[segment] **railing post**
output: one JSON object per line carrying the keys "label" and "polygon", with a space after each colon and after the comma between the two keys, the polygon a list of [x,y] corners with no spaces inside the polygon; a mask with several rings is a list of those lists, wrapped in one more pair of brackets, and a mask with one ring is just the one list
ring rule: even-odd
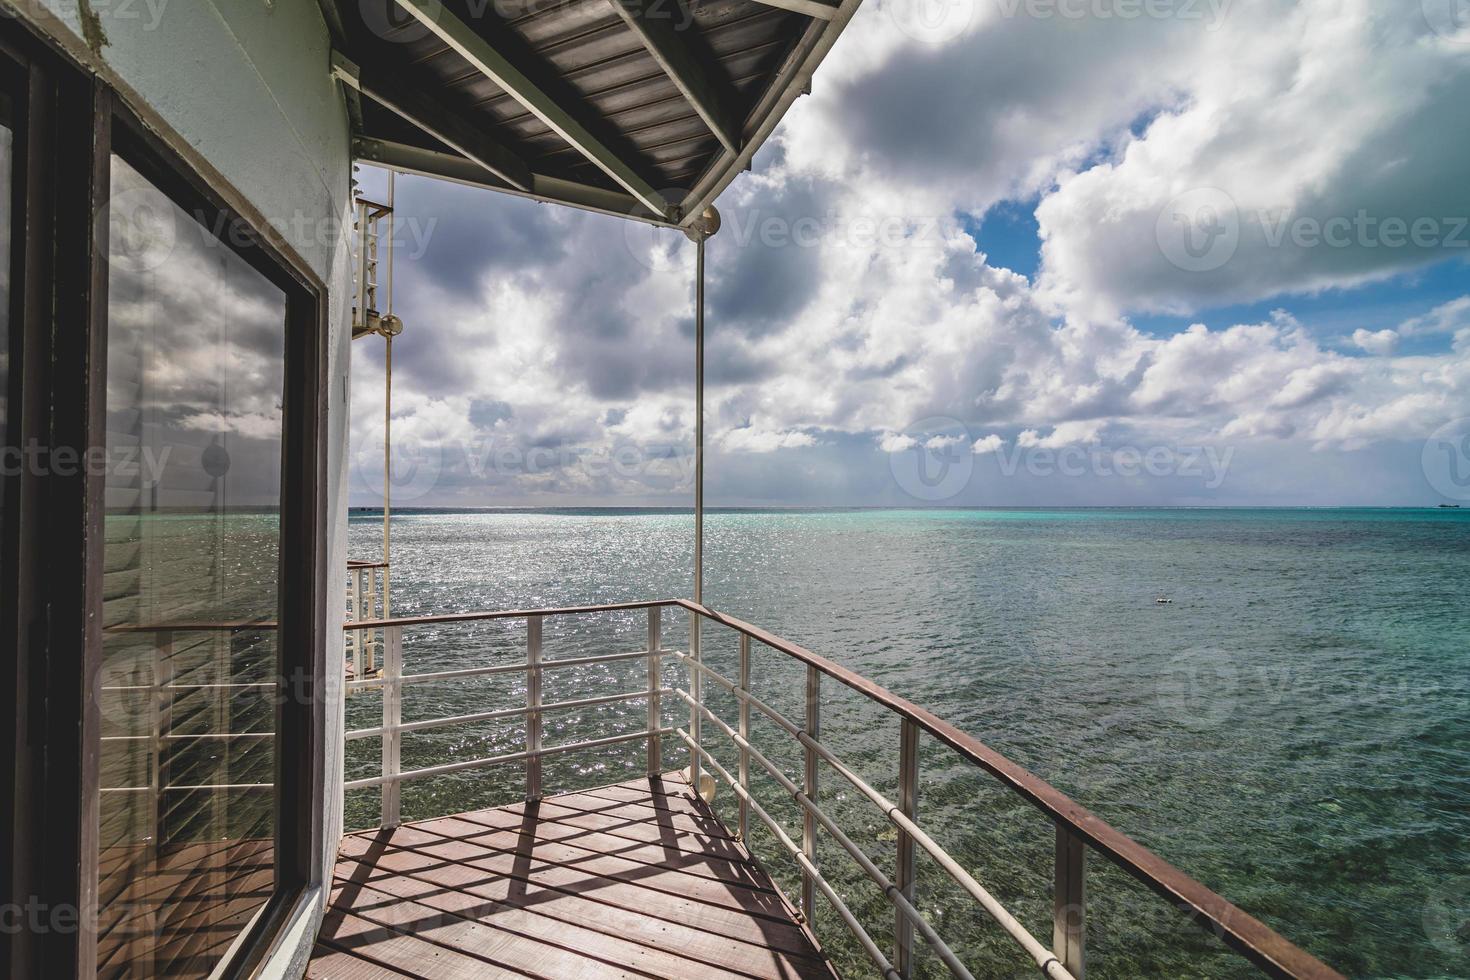
{"label": "railing post", "polygon": [[527,620],[528,630],[527,713],[526,720],[527,781],[526,798],[528,802],[539,800],[542,794],[542,763],[540,754],[542,738],[542,718],[541,714],[542,688],[541,650],[542,646],[542,616],[530,616]]}
{"label": "railing post", "polygon": [[653,606],[648,609],[648,645],[649,655],[647,660],[648,714],[647,772],[650,778],[660,776],[662,772],[661,731],[661,699],[660,692],[662,688],[661,669],[661,607]]}
{"label": "railing post", "polygon": [[[806,731],[812,740],[820,740],[820,672],[813,666],[808,666],[806,681]],[[807,745],[804,755],[804,795],[813,803],[818,803],[818,757],[814,749]],[[803,852],[813,865],[817,864],[816,845],[816,819],[811,809],[803,807]],[[815,926],[816,884],[810,873],[803,869],[801,902],[803,913],[809,926]]]}
{"label": "railing post", "polygon": [[[918,723],[904,717],[901,727],[899,767],[898,809],[913,821],[917,816],[918,780],[918,749],[920,732]],[[915,895],[915,851],[913,838],[900,828],[897,840],[895,886],[912,905]],[[913,974],[913,923],[901,910],[895,909],[896,919],[895,966],[901,977],[908,978]]]}
{"label": "railing post", "polygon": [[[739,637],[739,673],[738,685],[741,692],[749,694],[750,678],[750,637],[742,632]],[[742,794],[739,804],[738,831],[741,841],[749,845],[749,802]],[[739,702],[739,733],[743,739],[749,740],[750,728],[750,706],[748,701],[742,698]],[[739,781],[742,789],[749,791],[749,751],[742,747],[739,754]]]}
{"label": "railing post", "polygon": [[[702,674],[698,667],[702,662],[700,651],[700,636],[701,618],[700,614],[690,610],[690,655],[691,665],[689,673],[690,693],[694,703],[690,710],[689,735],[697,747],[701,744],[701,730],[702,716],[699,708],[702,704]],[[690,749],[689,777],[691,786],[696,795],[701,795],[700,790],[701,759],[698,752]]]}
{"label": "railing post", "polygon": [[153,874],[157,875],[165,810],[163,792],[167,784],[163,771],[165,759],[165,738],[172,732],[171,693],[168,689],[172,681],[173,631],[161,629],[155,636],[153,668],[153,684],[150,701],[150,717],[152,762],[148,796],[149,818],[152,822],[153,830],[148,850]]}
{"label": "railing post", "polygon": [[1064,967],[1078,980],[1085,980],[1085,867],[1086,847],[1084,841],[1059,823],[1056,832],[1053,952]]}
{"label": "railing post", "polygon": [[401,783],[398,777],[401,770],[402,675],[403,643],[401,626],[383,627],[383,734],[381,739],[383,784],[381,798],[381,828],[392,829],[400,824]]}

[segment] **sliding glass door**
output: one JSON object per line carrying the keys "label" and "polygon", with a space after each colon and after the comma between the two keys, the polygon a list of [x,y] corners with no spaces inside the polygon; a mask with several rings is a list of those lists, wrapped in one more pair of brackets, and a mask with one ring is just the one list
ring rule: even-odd
{"label": "sliding glass door", "polygon": [[106,414],[106,481],[101,718],[98,976],[207,977],[266,903],[275,887],[276,737],[282,437],[288,297],[124,159],[112,155],[109,203]]}
{"label": "sliding glass door", "polygon": [[0,725],[0,773],[10,804],[0,809],[0,975],[51,978],[233,977],[249,975],[293,916],[309,907],[321,882],[326,590],[324,425],[325,288],[233,189],[180,138],[11,20],[0,18],[0,429],[5,438],[0,479],[0,658],[16,724]]}

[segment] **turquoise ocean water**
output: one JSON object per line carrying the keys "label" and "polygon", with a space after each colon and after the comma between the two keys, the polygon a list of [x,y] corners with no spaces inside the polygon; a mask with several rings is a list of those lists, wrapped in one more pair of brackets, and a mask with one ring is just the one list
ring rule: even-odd
{"label": "turquoise ocean water", "polygon": [[[707,517],[706,603],[848,665],[971,732],[1348,975],[1379,977],[1470,977],[1470,510],[935,511],[717,512]],[[686,512],[510,511],[394,515],[394,613],[546,607],[690,594],[692,520]],[[1049,940],[1052,832],[1044,818],[930,741],[921,746],[920,820],[1045,941]],[[1252,976],[1217,943],[1097,858],[1088,867],[1090,977]],[[920,863],[920,905],[967,961],[990,976],[1031,976],[1035,970],[938,870]],[[831,683],[823,689],[824,739],[885,792],[895,791],[897,722]],[[514,661],[524,654],[524,625],[504,623],[409,630],[404,653],[408,672]],[[523,788],[524,770],[501,767],[408,784],[403,793],[406,820],[507,802]],[[525,735],[518,723],[471,724],[405,736],[405,768],[518,751]],[[547,657],[640,649],[647,623],[641,612],[546,623]],[[525,702],[519,680],[504,677],[409,689],[405,720],[461,714]],[[644,769],[642,749],[634,743],[548,761],[547,792],[631,779]],[[891,874],[893,833],[875,810],[829,772],[821,799],[850,835]],[[641,728],[646,708],[639,702],[551,716],[548,744]],[[885,946],[893,913],[829,841],[820,852],[844,896]],[[641,687],[639,664],[549,674],[548,701]],[[756,650],[753,687],[782,711],[800,717],[802,673],[775,652]],[[831,912],[818,918],[819,933],[851,976],[870,973]],[[352,558],[375,557],[382,519],[365,513],[351,519]],[[800,761],[775,726],[756,722],[753,740],[796,775]],[[705,658],[733,677],[735,638],[707,626]],[[378,743],[370,738],[349,744],[348,778],[377,773]],[[763,830],[752,842],[785,887],[796,887],[790,866]],[[759,792],[795,836],[798,813],[768,778]],[[381,709],[373,693],[349,699],[349,727],[369,727]],[[375,822],[375,791],[349,794],[349,826]],[[687,620],[665,613],[664,646],[686,649]],[[666,740],[666,769],[686,764],[681,742]],[[733,794],[723,790],[715,803],[733,825]],[[715,710],[734,723],[734,699],[712,698]],[[688,716],[665,704],[670,724]],[[924,975],[943,972],[930,957]]]}

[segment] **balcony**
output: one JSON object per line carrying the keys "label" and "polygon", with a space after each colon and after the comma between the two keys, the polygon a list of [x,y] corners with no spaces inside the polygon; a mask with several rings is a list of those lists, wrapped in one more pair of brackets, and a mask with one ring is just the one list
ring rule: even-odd
{"label": "balcony", "polygon": [[[356,620],[345,626],[382,647],[381,673],[347,680],[348,692],[378,692],[382,721],[346,732],[347,743],[378,742],[380,765],[343,783],[350,796],[376,793],[375,825],[348,835],[340,851],[328,914],[309,975],[323,977],[456,977],[498,972],[558,977],[606,975],[790,977],[837,975],[836,958],[822,944],[839,940],[863,957],[862,970],[896,980],[917,975],[999,976],[988,954],[979,967],[962,932],[979,923],[1009,943],[1011,974],[1025,963],[1052,980],[1086,977],[1088,926],[1089,853],[1141,883],[1162,912],[1212,932],[1221,954],[1275,977],[1330,978],[1338,974],[1009,760],[921,707],[810,651],[692,601],[665,600],[572,608]],[[969,770],[1033,807],[1054,839],[1047,876],[1051,935],[1037,936],[1028,918],[986,885],[987,869],[953,857],[920,815],[919,793],[947,791],[946,785],[921,786],[920,749],[947,755],[946,771]],[[871,781],[835,753],[825,732],[823,705],[854,697],[887,720],[899,748],[895,772]],[[404,769],[404,737],[489,724],[514,725],[504,752],[440,758],[414,769]],[[404,703],[418,690],[484,678],[510,679],[515,702],[485,702],[484,711],[404,720]],[[402,820],[404,787],[465,775],[506,796],[489,807]],[[545,639],[548,622],[575,634],[577,622],[602,617],[647,627],[638,649],[550,657]],[[550,796],[542,790],[551,760],[612,748],[641,775]],[[426,659],[456,627],[493,629],[500,654],[450,669],[405,671],[405,648]],[[797,718],[754,691],[751,666],[757,655],[800,678]],[[937,874],[962,898],[961,916],[927,914],[917,886]],[[887,830],[859,845],[850,817],[855,804]],[[703,657],[719,639],[734,650],[732,677]],[[688,650],[665,647],[665,628],[687,617]],[[547,697],[551,678],[579,678],[577,697]],[[620,705],[624,724],[598,728],[598,709]],[[780,864],[753,852],[752,830],[770,842]],[[881,928],[870,911],[875,896],[889,909]],[[715,812],[717,791],[732,800],[725,819]],[[828,721],[850,722],[851,711],[834,711]],[[555,722],[569,713],[581,719],[575,727]],[[418,810],[435,805],[431,794],[415,802]],[[783,821],[778,802],[798,818]]]}

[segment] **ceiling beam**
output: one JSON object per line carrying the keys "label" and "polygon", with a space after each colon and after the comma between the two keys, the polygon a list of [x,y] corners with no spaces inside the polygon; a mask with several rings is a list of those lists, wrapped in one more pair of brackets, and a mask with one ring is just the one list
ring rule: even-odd
{"label": "ceiling beam", "polygon": [[741,130],[733,105],[731,87],[717,74],[722,69],[716,61],[708,70],[690,49],[685,39],[694,32],[693,18],[679,0],[609,0],[610,4],[696,111],[709,129],[729,152],[738,152]]}
{"label": "ceiling beam", "polygon": [[529,167],[521,157],[488,137],[476,126],[444,107],[442,103],[418,89],[411,81],[392,71],[352,66],[347,60],[334,55],[333,74],[349,87],[383,106],[519,190],[532,190],[532,176]]}
{"label": "ceiling beam", "polygon": [[589,132],[566,107],[560,104],[513,65],[498,49],[445,7],[439,0],[397,0],[398,4],[416,18],[453,50],[540,120],[565,141],[656,214],[668,216],[670,204],[625,161]]}
{"label": "ceiling beam", "polygon": [[833,20],[841,9],[836,6],[816,0],[756,0],[758,3],[802,14],[809,17],[822,20]]}
{"label": "ceiling beam", "polygon": [[506,187],[492,174],[474,162],[457,156],[389,140],[364,136],[353,140],[354,159],[402,172],[443,179],[466,185],[481,187],[529,199],[574,207],[580,209],[665,227],[677,227],[673,222],[654,213],[632,196],[624,193],[538,174],[532,174],[532,188],[529,192]]}
{"label": "ceiling beam", "polygon": [[753,154],[765,142],[796,99],[809,91],[814,73],[856,13],[862,0],[842,0],[830,20],[815,20],[808,23],[800,40],[751,112],[748,122],[749,138],[738,152],[725,151],[701,175],[680,206],[681,226],[691,227],[738,173],[750,167]]}

